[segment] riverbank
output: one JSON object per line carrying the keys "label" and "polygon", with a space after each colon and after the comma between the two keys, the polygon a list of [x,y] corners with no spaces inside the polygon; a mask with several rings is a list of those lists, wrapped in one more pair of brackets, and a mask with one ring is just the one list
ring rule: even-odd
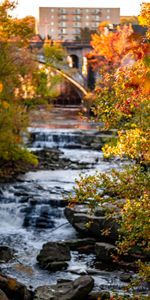
{"label": "riverbank", "polygon": [[[97,171],[106,172],[112,168],[119,169],[122,167],[122,162],[118,160],[114,161],[107,161],[103,159],[103,154],[99,149],[93,148],[93,137],[99,140],[95,130],[91,138],[91,132],[74,129],[53,129],[43,128],[35,128],[29,129],[32,134],[30,149],[39,155],[39,166],[33,170],[17,177],[13,182],[1,184],[0,191],[1,210],[0,211],[0,245],[9,247],[14,255],[8,260],[0,262],[2,285],[1,283],[0,287],[6,295],[9,300],[27,299],[49,300],[50,295],[54,299],[65,300],[70,299],[97,300],[98,296],[101,299],[111,299],[113,293],[124,294],[127,286],[131,279],[135,277],[135,271],[130,268],[116,265],[108,258],[107,253],[111,253],[111,247],[106,245],[96,245],[100,242],[99,237],[87,239],[83,234],[77,232],[69,223],[64,214],[67,205],[66,196],[73,191],[75,180],[81,174],[93,174]],[[79,206],[80,210],[77,215],[73,215],[73,222],[76,218],[79,227],[86,230],[85,222],[87,217],[87,208]],[[97,214],[95,220],[99,220],[101,216]],[[101,247],[102,254],[96,255]],[[71,289],[71,297],[68,290],[68,285]],[[48,251],[47,254],[42,255],[43,251]],[[62,257],[64,251],[68,255]],[[24,290],[24,294],[16,294]],[[60,296],[60,289],[64,291]],[[109,260],[104,262],[104,257]],[[88,289],[83,285],[88,284]],[[44,256],[44,262],[40,259]],[[4,282],[9,284],[4,286]],[[97,227],[96,232],[100,231]],[[81,287],[79,295],[79,286]],[[82,292],[86,290],[86,294]]]}

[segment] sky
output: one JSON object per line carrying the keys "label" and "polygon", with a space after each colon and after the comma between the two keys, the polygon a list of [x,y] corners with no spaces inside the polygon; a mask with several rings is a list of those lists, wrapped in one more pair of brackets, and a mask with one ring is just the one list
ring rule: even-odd
{"label": "sky", "polygon": [[[94,1],[88,0],[18,0],[18,6],[14,13],[16,17],[21,18],[27,15],[32,15],[36,17],[38,16],[38,10],[39,6],[64,7],[120,7],[121,16],[122,15],[124,16],[133,15],[137,16],[140,12],[140,4],[143,2],[150,2],[150,0],[92,0]],[[1,3],[3,1],[1,0],[0,0]]]}

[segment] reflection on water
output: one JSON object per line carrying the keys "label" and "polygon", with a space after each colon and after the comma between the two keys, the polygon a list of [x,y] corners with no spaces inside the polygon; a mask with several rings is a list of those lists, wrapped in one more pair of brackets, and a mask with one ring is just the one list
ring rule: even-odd
{"label": "reflection on water", "polygon": [[96,125],[91,121],[85,120],[85,116],[83,119],[82,112],[82,107],[80,106],[65,107],[61,106],[56,106],[58,107],[53,107],[45,109],[41,108],[40,110],[36,110],[32,111],[31,116],[31,126],[34,127],[48,128],[55,129],[61,128],[62,129],[66,128],[67,129],[75,129],[86,130],[94,128],[96,128]]}

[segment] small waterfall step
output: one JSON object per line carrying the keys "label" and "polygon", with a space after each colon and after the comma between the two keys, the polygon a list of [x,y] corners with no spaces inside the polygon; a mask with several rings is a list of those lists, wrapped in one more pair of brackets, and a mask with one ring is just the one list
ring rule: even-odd
{"label": "small waterfall step", "polygon": [[30,136],[29,148],[41,149],[46,148],[58,148],[79,149],[88,149],[92,148],[95,149],[99,149],[103,146],[105,142],[108,142],[112,136],[112,132],[100,132],[96,130],[88,130],[84,131],[76,130],[70,130],[64,129],[60,130],[56,129],[55,130],[51,129],[39,128],[29,128]]}

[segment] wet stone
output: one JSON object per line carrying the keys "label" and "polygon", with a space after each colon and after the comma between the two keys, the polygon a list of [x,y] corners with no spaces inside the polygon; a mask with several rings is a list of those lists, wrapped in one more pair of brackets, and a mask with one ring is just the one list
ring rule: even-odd
{"label": "wet stone", "polygon": [[33,300],[79,300],[85,300],[92,289],[93,289],[94,285],[94,281],[92,277],[88,276],[84,275],[86,276],[81,276],[77,279],[74,281],[60,281],[55,285],[38,287],[35,291],[34,299]]}
{"label": "wet stone", "polygon": [[98,260],[103,261],[108,263],[113,261],[112,255],[113,255],[117,253],[116,247],[113,245],[106,243],[96,243],[95,245],[95,249],[96,257]]}
{"label": "wet stone", "polygon": [[1,290],[0,291],[0,300],[8,300],[8,299],[5,293]]}
{"label": "wet stone", "polygon": [[95,251],[95,244],[96,240],[91,238],[85,238],[81,239],[78,239],[68,240],[64,243],[71,249],[69,250],[76,251],[77,251],[81,253],[90,253]]}
{"label": "wet stone", "polygon": [[0,263],[6,263],[12,259],[13,259],[14,251],[10,248],[6,246],[0,245]]}
{"label": "wet stone", "polygon": [[49,242],[45,244],[44,244],[42,249],[37,257],[37,261],[38,261],[41,268],[47,269],[51,271],[52,271],[55,269],[57,270],[68,267],[67,266],[67,260],[68,262],[71,258],[69,247],[66,246],[65,243],[59,242]]}
{"label": "wet stone", "polygon": [[[104,216],[96,216],[86,213],[82,212],[82,210],[80,210],[80,206],[73,207],[75,208],[66,207],[64,212],[67,219],[74,228],[80,233],[84,236],[87,236],[96,238],[102,242],[106,242],[106,241],[114,244],[118,238],[118,234],[119,224],[118,224],[116,219],[112,218],[108,219]],[[105,235],[101,233],[107,230],[108,233],[107,236],[103,236]]]}
{"label": "wet stone", "polygon": [[[5,276],[1,274],[0,275],[0,289],[5,293],[8,298],[8,299],[15,300],[32,300],[32,294],[26,287],[26,286],[19,282],[17,280],[10,277]],[[3,299],[5,300],[5,298]]]}

